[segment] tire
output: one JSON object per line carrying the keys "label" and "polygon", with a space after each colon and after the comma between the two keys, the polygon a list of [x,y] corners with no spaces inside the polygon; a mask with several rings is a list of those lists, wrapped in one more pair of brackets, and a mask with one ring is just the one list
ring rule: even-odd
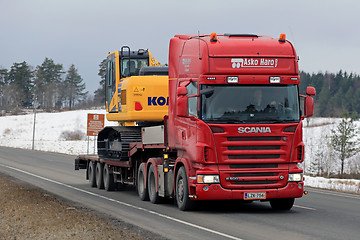
{"label": "tire", "polygon": [[104,187],[106,191],[113,191],[115,187],[114,178],[113,174],[109,172],[111,171],[106,163],[105,166],[103,168],[103,177]]}
{"label": "tire", "polygon": [[270,200],[270,204],[273,210],[280,210],[284,211],[289,210],[293,207],[295,199],[293,198],[285,198],[283,199],[278,199]]}
{"label": "tire", "polygon": [[176,177],[176,194],[175,192],[176,201],[178,208],[183,211],[187,211],[193,209],[194,207],[194,203],[189,197],[189,192],[187,176],[186,172],[185,167],[181,166],[179,170]]}
{"label": "tire", "polygon": [[89,182],[91,187],[95,187],[97,186],[96,183],[96,163],[95,163],[91,161],[90,160],[88,168],[88,172]]}
{"label": "tire", "polygon": [[104,189],[104,185],[103,172],[103,167],[105,165],[99,162],[96,165],[96,182],[97,188],[102,189]]}
{"label": "tire", "polygon": [[139,196],[142,201],[147,201],[149,200],[149,196],[148,191],[146,187],[145,181],[145,177],[143,164],[141,164],[138,170],[137,179],[137,191]]}
{"label": "tire", "polygon": [[157,177],[155,173],[154,166],[151,164],[149,168],[148,175],[148,179],[147,183],[148,187],[148,193],[150,201],[155,204],[159,203],[161,200],[160,196],[158,194],[156,187],[156,177]]}

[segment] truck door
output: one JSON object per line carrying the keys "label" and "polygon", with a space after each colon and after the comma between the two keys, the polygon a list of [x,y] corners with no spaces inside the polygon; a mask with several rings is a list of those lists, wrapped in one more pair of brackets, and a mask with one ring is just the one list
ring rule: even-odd
{"label": "truck door", "polygon": [[187,94],[186,96],[187,100],[187,106],[178,105],[178,107],[187,107],[187,116],[178,116],[176,119],[176,133],[177,135],[176,140],[176,144],[181,144],[182,148],[186,150],[187,154],[190,159],[195,159],[197,135],[197,122],[195,118],[197,118],[198,95],[198,81],[193,81],[189,82],[189,80],[179,81],[180,86],[183,86],[186,82]]}

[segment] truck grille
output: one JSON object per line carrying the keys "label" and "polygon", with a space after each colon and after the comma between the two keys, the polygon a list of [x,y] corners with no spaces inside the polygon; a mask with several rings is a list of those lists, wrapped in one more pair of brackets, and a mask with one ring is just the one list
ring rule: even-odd
{"label": "truck grille", "polygon": [[263,136],[259,137],[228,137],[226,142],[222,144],[226,145],[226,151],[223,152],[223,160],[233,160],[239,159],[243,160],[250,159],[248,160],[267,159],[276,159],[280,160],[281,154],[285,152],[281,149],[281,145],[285,145],[281,140],[281,136]]}
{"label": "truck grille", "polygon": [[290,157],[286,150],[290,141],[286,140],[279,134],[278,136],[247,136],[225,137],[221,143],[223,151],[219,155],[220,161],[224,164],[220,172],[221,185],[225,188],[236,189],[262,189],[279,188],[287,185],[288,173],[287,161]]}

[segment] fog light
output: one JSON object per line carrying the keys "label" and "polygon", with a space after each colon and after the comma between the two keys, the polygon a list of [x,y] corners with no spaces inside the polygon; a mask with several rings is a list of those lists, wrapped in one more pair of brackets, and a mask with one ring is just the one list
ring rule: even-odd
{"label": "fog light", "polygon": [[298,185],[299,190],[300,189],[302,188],[302,184],[300,182]]}
{"label": "fog light", "polygon": [[203,189],[204,191],[208,191],[209,189],[209,187],[208,186],[204,186]]}

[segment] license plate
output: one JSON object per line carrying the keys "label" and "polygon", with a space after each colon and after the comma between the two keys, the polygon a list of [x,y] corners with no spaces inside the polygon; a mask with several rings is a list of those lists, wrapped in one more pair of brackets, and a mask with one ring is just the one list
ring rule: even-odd
{"label": "license plate", "polygon": [[256,193],[245,193],[245,199],[249,200],[252,199],[250,200],[255,199],[266,199],[266,193],[264,192],[260,192]]}

